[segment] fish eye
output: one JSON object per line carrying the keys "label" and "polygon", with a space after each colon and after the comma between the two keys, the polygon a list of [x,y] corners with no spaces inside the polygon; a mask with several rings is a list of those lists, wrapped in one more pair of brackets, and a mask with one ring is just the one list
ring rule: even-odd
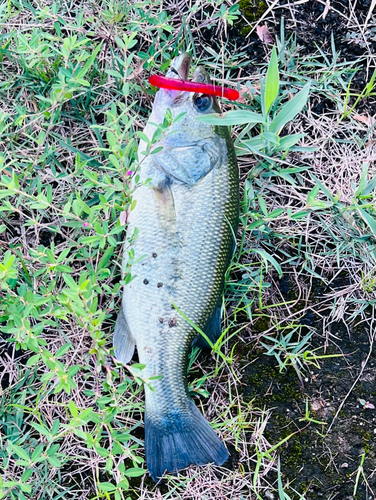
{"label": "fish eye", "polygon": [[203,94],[198,96],[197,96],[194,101],[195,107],[196,107],[198,111],[203,112],[207,111],[210,107],[212,103],[212,97],[207,95]]}

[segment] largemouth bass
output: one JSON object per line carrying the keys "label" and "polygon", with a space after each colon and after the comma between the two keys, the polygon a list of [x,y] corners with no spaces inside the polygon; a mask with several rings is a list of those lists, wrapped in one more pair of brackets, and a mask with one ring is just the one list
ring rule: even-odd
{"label": "largemouth bass", "polygon": [[[173,121],[154,146],[155,154],[142,155],[147,149],[147,143],[142,140],[139,146],[140,178],[144,184],[135,191],[136,206],[129,216],[128,239],[134,251],[134,262],[130,269],[134,279],[124,287],[122,307],[115,326],[114,343],[116,358],[125,363],[130,362],[137,344],[139,362],[146,365],[143,371],[145,377],[163,376],[152,382],[154,391],[145,385],[145,443],[147,467],[155,482],[166,472],[174,472],[191,464],[203,465],[210,462],[220,465],[229,457],[226,448],[190,398],[188,393],[187,374],[188,354],[198,333],[183,316],[203,330],[214,344],[221,333],[221,298],[226,270],[230,262],[239,215],[239,182],[235,152],[226,127],[216,127],[197,121],[196,116],[219,111],[217,101],[212,96],[162,89],[157,92],[151,115],[144,131],[150,141],[169,110]],[[191,58],[185,53],[173,60],[167,77],[187,79]],[[198,66],[193,75],[193,81],[209,83],[208,74]]]}

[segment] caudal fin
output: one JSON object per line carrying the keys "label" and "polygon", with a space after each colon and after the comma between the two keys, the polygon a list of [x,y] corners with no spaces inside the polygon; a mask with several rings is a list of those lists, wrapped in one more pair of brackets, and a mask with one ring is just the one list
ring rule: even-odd
{"label": "caudal fin", "polygon": [[145,442],[147,467],[154,481],[158,481],[165,471],[170,472],[175,472],[191,464],[202,465],[213,462],[219,465],[223,464],[229,456],[227,449],[191,400],[186,412],[177,411],[171,411],[168,416],[155,415],[145,416]]}

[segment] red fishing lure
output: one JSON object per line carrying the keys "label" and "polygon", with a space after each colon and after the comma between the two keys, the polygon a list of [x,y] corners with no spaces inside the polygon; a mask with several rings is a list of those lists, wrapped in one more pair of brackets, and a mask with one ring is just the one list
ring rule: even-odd
{"label": "red fishing lure", "polygon": [[216,85],[203,83],[186,81],[162,76],[153,75],[149,77],[149,83],[155,87],[167,89],[200,93],[217,96],[228,98],[230,100],[237,100],[240,96],[238,91],[234,89],[224,88]]}

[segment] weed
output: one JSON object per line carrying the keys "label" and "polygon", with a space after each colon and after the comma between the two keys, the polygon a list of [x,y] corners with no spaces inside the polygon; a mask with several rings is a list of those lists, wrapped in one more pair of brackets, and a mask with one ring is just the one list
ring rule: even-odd
{"label": "weed", "polygon": [[[375,307],[375,178],[372,128],[366,131],[352,119],[353,112],[374,94],[374,72],[363,90],[354,92],[351,85],[364,60],[343,61],[332,38],[330,53],[320,46],[315,54],[301,55],[296,36],[286,39],[283,28],[266,64],[260,60],[259,74],[249,76],[249,47],[237,49],[237,42],[225,36],[241,20],[237,4],[212,0],[178,6],[163,1],[127,3],[111,0],[95,4],[78,1],[73,6],[60,1],[52,3],[7,2],[0,6],[0,101],[0,322],[4,342],[0,342],[0,465],[0,499],[74,499],[180,498],[203,499],[203,491],[210,498],[261,498],[265,491],[278,491],[280,498],[288,499],[280,467],[275,485],[271,485],[277,453],[291,436],[274,445],[267,442],[264,433],[270,413],[243,401],[243,377],[250,343],[265,346],[262,352],[274,356],[281,370],[295,369],[299,374],[306,366],[327,358],[308,346],[317,333],[313,327],[305,335],[302,321],[307,308],[296,307],[309,299],[311,279],[319,279],[327,288],[318,308],[330,310],[329,322],[342,318],[366,320],[369,309]],[[192,353],[190,389],[233,453],[232,471],[215,467],[192,468],[170,477],[157,493],[146,476],[141,425],[143,413],[142,389],[145,382],[142,365],[122,366],[112,357],[111,342],[114,316],[121,299],[121,288],[132,280],[133,242],[138,233],[123,235],[127,212],[133,208],[132,195],[139,185],[137,147],[154,93],[145,83],[150,70],[164,71],[179,50],[188,50],[222,83],[237,85],[244,98],[235,111],[225,103],[223,115],[207,117],[212,124],[232,125],[243,184],[241,224],[236,251],[226,278],[223,331],[203,369],[197,352]],[[326,98],[333,107],[333,116],[318,115],[312,103]],[[347,272],[350,283],[339,290],[330,287],[340,272]],[[355,477],[354,496],[365,479],[363,458]],[[280,284],[287,275],[294,284],[283,297]],[[253,14],[258,18],[267,11],[264,2],[256,2]],[[251,4],[242,1],[239,9],[247,15]],[[169,117],[156,133],[155,140],[165,132]],[[152,153],[153,144],[147,143],[145,153]],[[120,272],[125,247],[124,277]],[[304,420],[313,421],[307,410]]]}

